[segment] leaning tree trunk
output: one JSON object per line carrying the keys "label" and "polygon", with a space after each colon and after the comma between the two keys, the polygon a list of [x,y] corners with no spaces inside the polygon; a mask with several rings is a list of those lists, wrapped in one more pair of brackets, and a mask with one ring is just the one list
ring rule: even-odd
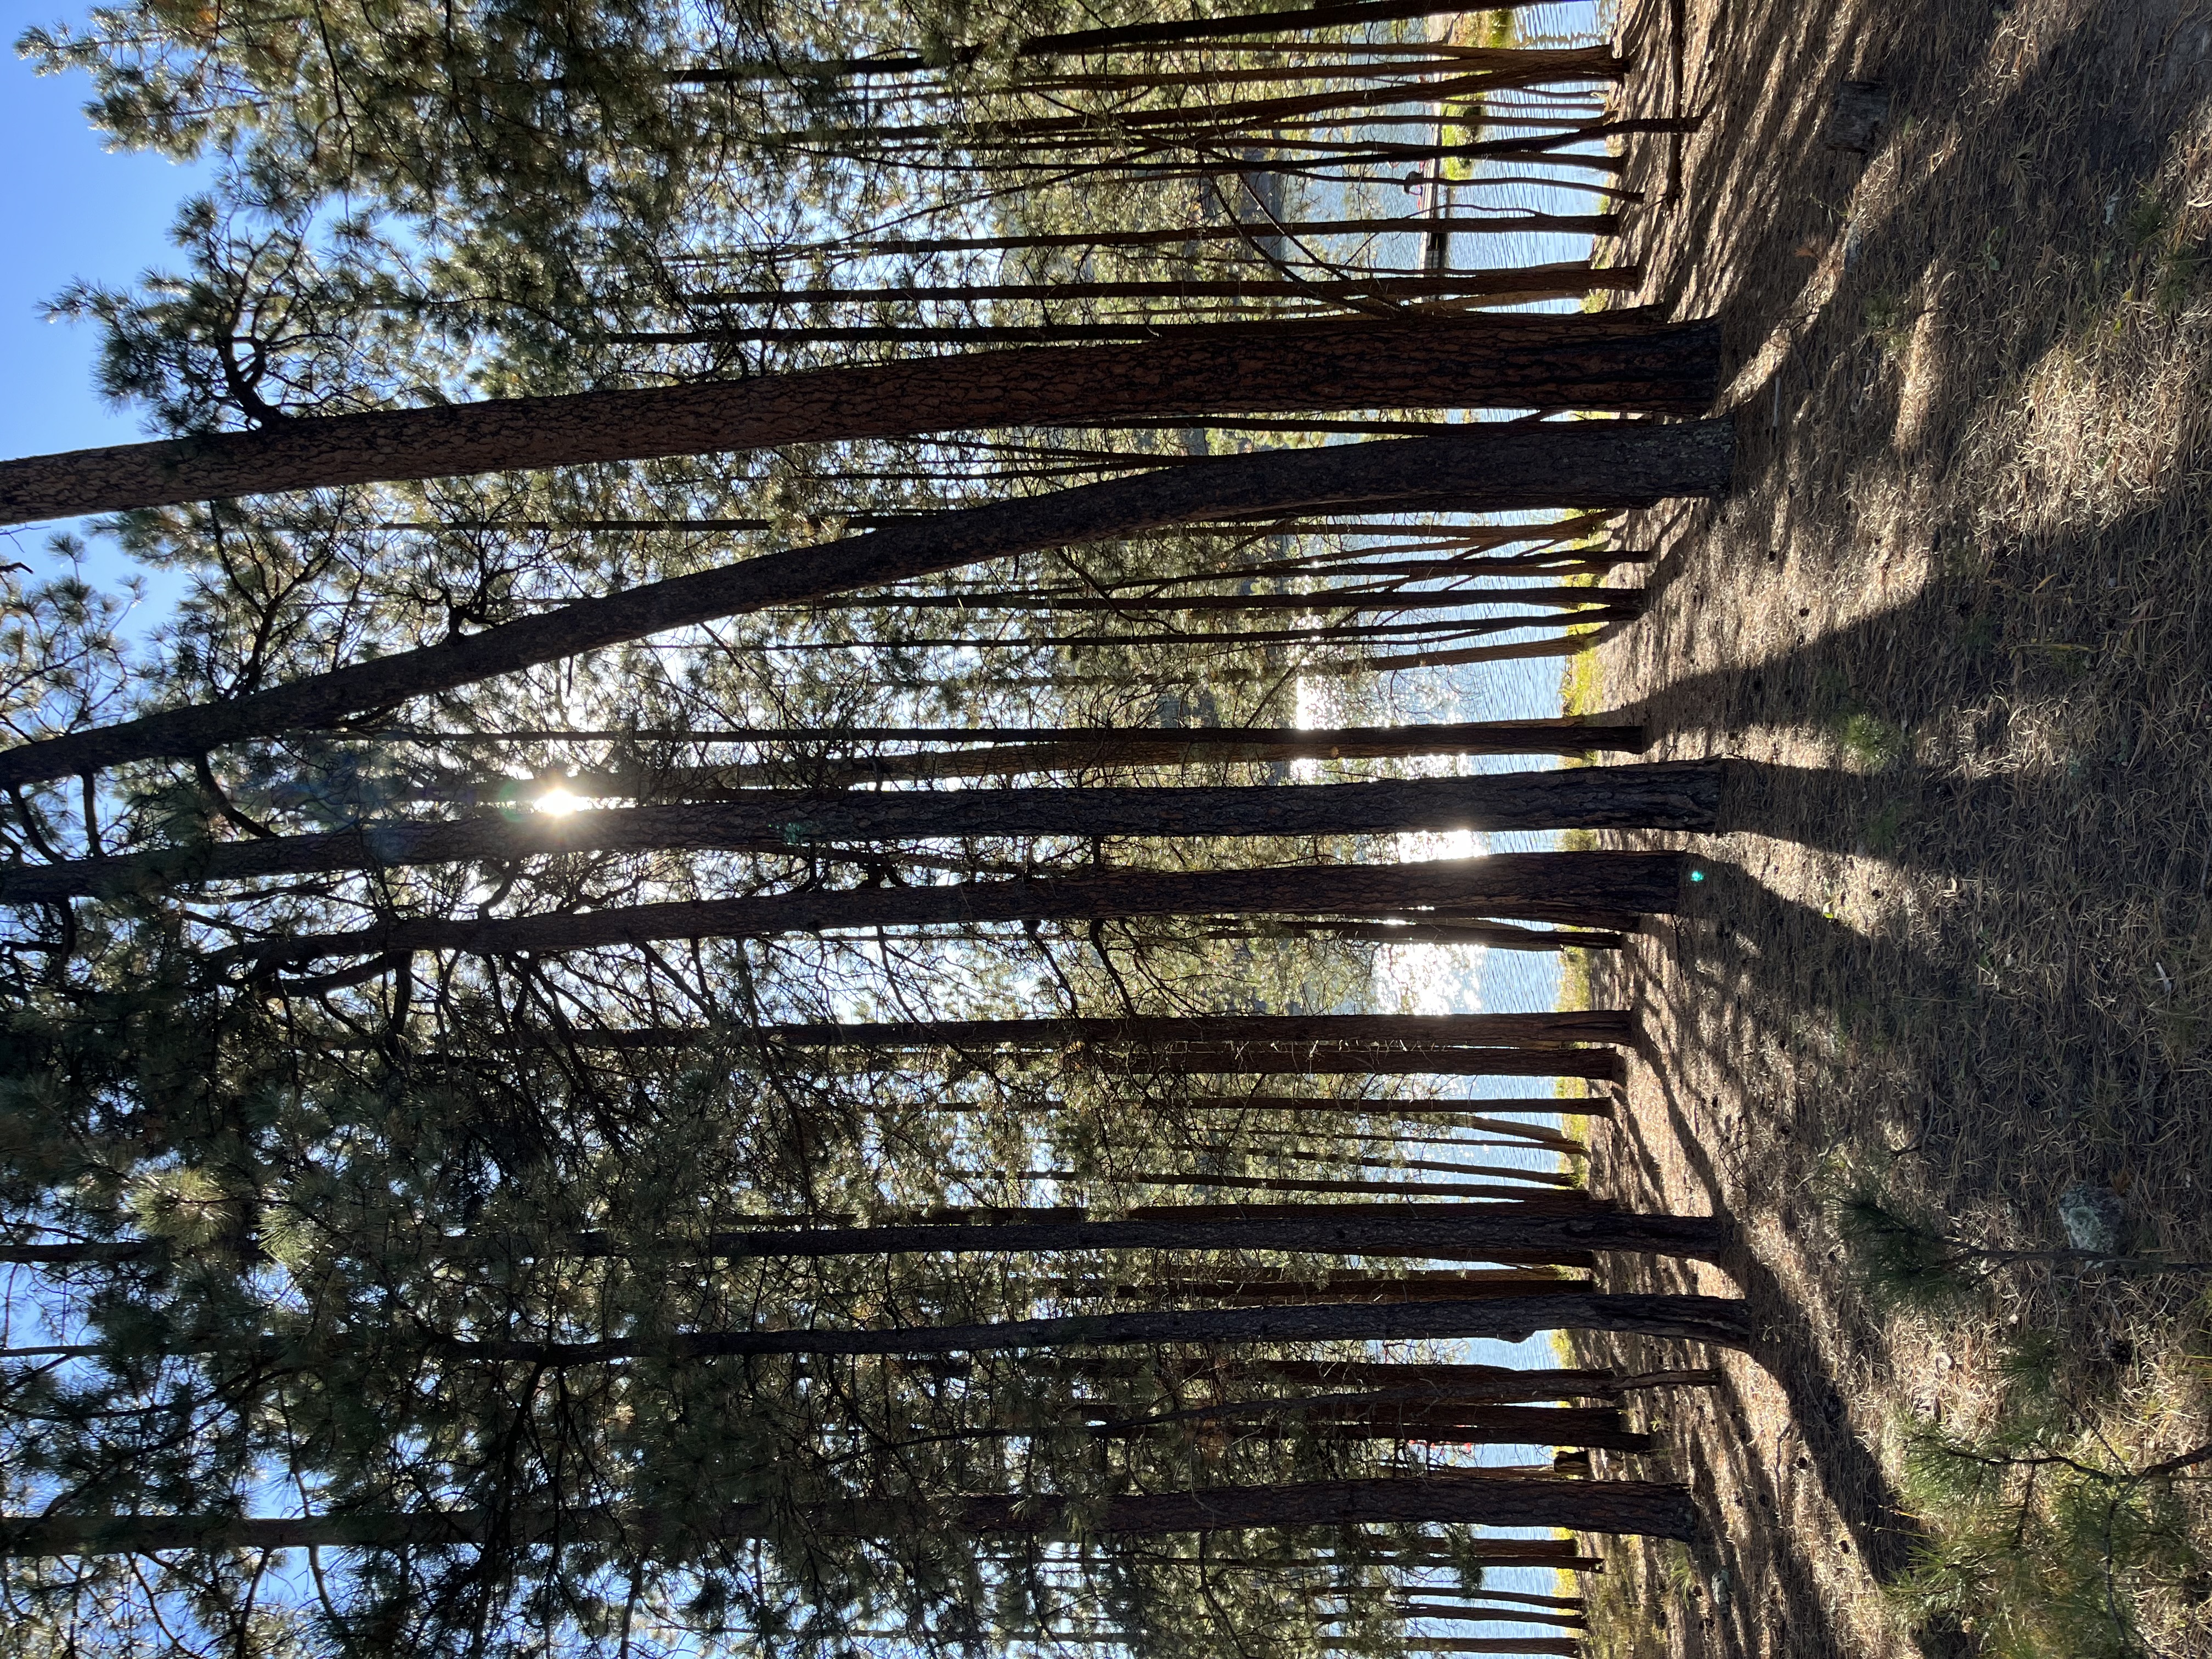
{"label": "leaning tree trunk", "polygon": [[251,840],[9,870],[0,875],[0,902],[94,894],[112,884],[136,890],[151,881],[224,880],[461,861],[501,862],[532,854],[791,848],[850,842],[1051,836],[1225,837],[1386,834],[1462,828],[1486,830],[1617,828],[1708,830],[1716,824],[1723,774],[1718,762],[1675,762],[1459,777],[1335,784],[882,792],[742,791],[711,803],[653,805],[561,815],[487,816],[442,821],[375,820],[346,830]]}
{"label": "leaning tree trunk", "polygon": [[[1340,1480],[1122,1496],[1082,1509],[1084,1531],[1096,1534],[1158,1534],[1265,1528],[1438,1524],[1504,1525],[1690,1539],[1696,1519],[1688,1488],[1671,1483],[1434,1477]],[[49,1515],[0,1518],[0,1552],[16,1557],[155,1553],[167,1550],[389,1549],[502,1544],[613,1543],[665,1557],[681,1543],[776,1536],[779,1518],[767,1504],[743,1504],[702,1516],[594,1508],[339,1514],[308,1516]],[[808,1529],[819,1536],[891,1537],[927,1527],[965,1533],[1057,1534],[1073,1518],[1067,1501],[1051,1494],[963,1497],[939,1504],[824,1503],[809,1510]]]}
{"label": "leaning tree trunk", "polygon": [[985,352],[752,379],[283,420],[259,429],[77,452],[0,463],[0,522],[16,522],[270,492],[1004,426],[1100,424],[1130,417],[1323,409],[1506,406],[1701,413],[1716,390],[1717,332],[1711,324],[1654,325],[1642,317],[1489,317],[1425,322],[1321,322],[1216,342],[1205,337],[1089,349]]}
{"label": "leaning tree trunk", "polygon": [[1685,855],[1670,853],[1571,852],[1503,854],[1406,865],[1250,869],[1189,873],[1135,871],[1070,879],[1024,879],[910,888],[799,891],[758,896],[652,903],[593,912],[501,918],[398,920],[351,932],[276,939],[237,950],[232,958],[269,967],[329,957],[456,951],[483,954],[560,951],[671,939],[764,937],[821,930],[1231,914],[1372,914],[1431,904],[1540,921],[1631,927],[1643,914],[1669,914],[1675,908]]}
{"label": "leaning tree trunk", "polygon": [[0,787],[69,775],[137,759],[198,756],[222,744],[292,729],[325,727],[343,717],[662,631],[854,588],[877,586],[976,562],[1067,544],[1115,539],[1240,510],[1263,513],[1402,496],[1410,488],[1458,480],[1468,506],[1646,505],[1670,496],[1712,495],[1726,485],[1733,455],[1730,428],[1722,422],[1651,425],[1593,422],[1536,428],[1441,427],[1440,436],[1243,455],[902,522],[858,538],[769,556],[610,595],[214,705],[169,711],[0,751]]}

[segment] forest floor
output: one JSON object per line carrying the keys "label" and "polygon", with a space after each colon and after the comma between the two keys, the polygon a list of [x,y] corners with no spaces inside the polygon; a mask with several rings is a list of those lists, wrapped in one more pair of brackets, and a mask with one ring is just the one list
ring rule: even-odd
{"label": "forest floor", "polygon": [[[1610,257],[1647,265],[1646,303],[1725,325],[1724,398],[1741,447],[1732,496],[1644,515],[1628,540],[1656,550],[1650,616],[1598,653],[1601,705],[1644,710],[1658,757],[1731,757],[1728,833],[1693,840],[1707,878],[1615,958],[1592,963],[1592,999],[1643,1010],[1645,1042],[1615,1120],[1593,1120],[1592,1186],[1622,1200],[1737,1218],[1765,1346],[1729,1361],[1724,1389],[1652,1397],[1671,1454],[1626,1466],[1690,1480],[1709,1523],[1696,1547],[1613,1546],[1594,1601],[1607,1656],[1968,1653],[1990,1642],[2002,1596],[1972,1583],[1954,1613],[1911,1607],[1898,1587],[1962,1524],[1916,1495],[1906,1447],[1931,1425],[1982,1438],[2009,1422],[2031,1372],[2045,1415],[2100,1468],[2139,1468],[2212,1440],[2212,1331],[2203,1275],[2018,1265],[1933,1312],[1876,1293],[1840,1226],[1844,1199],[1865,1190],[1985,1246],[2064,1248],[2059,1196],[2085,1185],[2116,1199],[2124,1249],[2212,1258],[2212,1],[1641,0],[1621,32],[1639,63],[1629,112],[1701,115],[1694,137],[1632,140],[1630,185],[1646,192]],[[2179,1571],[2112,1577],[2144,1644],[2109,1650],[2212,1654],[2212,1579]],[[1881,82],[1891,114],[1863,155],[1825,143],[1844,82]],[[1618,1285],[1731,1291],[1722,1273],[1622,1268]],[[1583,1341],[1583,1352],[1637,1364],[1689,1358]],[[2202,1537],[2202,1488],[2181,1484]]]}

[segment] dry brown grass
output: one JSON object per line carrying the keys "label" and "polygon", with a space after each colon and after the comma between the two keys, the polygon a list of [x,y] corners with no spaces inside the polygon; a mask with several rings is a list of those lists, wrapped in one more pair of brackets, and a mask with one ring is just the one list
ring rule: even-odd
{"label": "dry brown grass", "polygon": [[[1595,994],[1641,1006],[1650,1036],[1616,1127],[1599,1132],[1593,1184],[1629,1199],[1739,1217],[1771,1338],[1768,1367],[1739,1360],[1713,1399],[1664,1401],[1677,1470],[1699,1489],[1715,1534],[1692,1554],[1620,1551],[1605,1581],[1607,1653],[1812,1655],[1958,1650],[1971,1641],[1907,1627],[1884,1600],[1917,1535],[1896,1495],[1900,1413],[1974,1425],[1995,1409],[1996,1356],[2018,1329],[2058,1333],[2063,1388],[2120,1455],[2148,1462],[2208,1438],[2202,1282],[2014,1271],[1957,1317],[1885,1314],[1852,1281],[1829,1201],[1844,1181],[1866,1177],[1991,1244],[2063,1245],[2053,1200],[2076,1181],[2112,1182],[2144,1248],[2212,1256],[2212,10],[2203,2],[1760,5],[1648,0],[1623,28],[1645,64],[1632,100],[1705,112],[1669,203],[1665,141],[1644,147],[1637,182],[1652,193],[1624,240],[1653,271],[1651,301],[1725,320],[1741,465],[1728,502],[1661,513],[1632,533],[1662,550],[1650,619],[1604,647],[1598,667],[1613,699],[1646,709],[1662,757],[1735,757],[1729,833],[1699,843],[1711,878],[1597,978]],[[1822,148],[1820,127],[1841,80],[1879,80],[1893,89],[1893,125],[1867,158]],[[2212,1652],[2205,1609],[2172,1598],[2148,1611],[2158,1651]]]}

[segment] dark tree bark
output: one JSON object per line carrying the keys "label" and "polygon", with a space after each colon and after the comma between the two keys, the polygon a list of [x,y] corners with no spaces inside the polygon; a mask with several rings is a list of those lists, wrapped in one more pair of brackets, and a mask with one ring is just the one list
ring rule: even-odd
{"label": "dark tree bark", "polygon": [[1753,1331],[1746,1304],[1736,1299],[1694,1296],[1568,1293],[1445,1304],[1328,1304],[1252,1308],[1142,1310],[901,1329],[714,1331],[574,1343],[455,1339],[438,1342],[437,1351],[448,1358],[521,1363],[549,1368],[644,1358],[672,1359],[778,1354],[916,1354],[989,1352],[1091,1344],[1443,1340],[1458,1337],[1492,1337],[1517,1340],[1544,1328],[1576,1328],[1700,1341],[1739,1350],[1748,1346]]}
{"label": "dark tree bark", "polygon": [[1638,591],[1570,586],[1414,590],[1360,585],[1272,593],[1188,594],[1124,592],[1099,597],[1062,592],[1000,593],[969,592],[911,594],[898,592],[843,596],[810,608],[988,611],[1110,614],[1146,617],[1168,613],[1292,611],[1339,614],[1390,614],[1414,611],[1460,611],[1480,606],[1514,605],[1572,611],[1622,597],[1636,599]]}
{"label": "dark tree bark", "polygon": [[[1474,617],[1428,617],[1401,623],[1322,622],[1277,629],[1170,628],[1158,625],[1144,632],[1042,635],[963,635],[900,637],[895,642],[906,647],[957,647],[966,650],[1036,652],[1061,648],[1087,649],[1107,646],[1238,646],[1255,650],[1275,647],[1423,642],[1406,636],[1431,636],[1431,642],[1511,633],[1527,629],[1627,623],[1644,615],[1645,599],[1641,589],[1577,589],[1586,597],[1618,592],[1631,596],[1620,604],[1591,604],[1558,614]],[[780,647],[787,652],[809,653],[878,648],[882,640],[805,641]]]}
{"label": "dark tree bark", "polygon": [[[966,738],[957,727],[909,732],[892,727],[834,733],[840,742],[986,742],[989,746],[833,759],[823,763],[757,763],[675,769],[647,775],[586,770],[563,780],[563,787],[579,797],[668,800],[721,799],[731,792],[799,781],[817,790],[888,781],[981,777],[1120,767],[1347,758],[1379,758],[1437,754],[1578,754],[1602,750],[1640,752],[1647,744],[1641,726],[1583,723],[1568,720],[1380,728],[1320,728],[1293,732],[1279,729],[1135,728],[1116,731],[993,728]],[[705,734],[539,730],[482,734],[483,743],[635,739],[638,741],[823,741],[823,732]],[[416,797],[471,805],[509,805],[529,781],[509,779],[489,784],[472,781],[422,787]],[[477,734],[393,732],[370,735],[468,744]]]}
{"label": "dark tree bark", "polygon": [[0,462],[0,524],[343,484],[740,451],[793,444],[1010,425],[1093,425],[1129,416],[1396,407],[1520,406],[1698,414],[1711,401],[1717,374],[1717,331],[1708,324],[1658,325],[1625,314],[1389,322],[1316,322],[1215,344],[1202,337],[1067,351],[1014,349],[728,381],[285,420],[259,429]]}
{"label": "dark tree bark", "polygon": [[[1126,1183],[1321,1194],[1368,1194],[1404,1196],[1411,1194],[1437,1198],[1486,1198],[1517,1200],[1529,1192],[1528,1184],[1465,1182],[1391,1182],[1350,1177],[1338,1178],[1247,1176],[1170,1171],[1152,1171],[1092,1177]],[[1563,1203],[1587,1202],[1579,1191],[1558,1191],[1555,1195]],[[1578,1051],[1565,1051],[1570,1059],[1577,1057]],[[1067,1176],[1073,1172],[1057,1171],[1056,1175]]]}
{"label": "dark tree bark", "polygon": [[[1496,1652],[1499,1655],[1559,1655],[1559,1659],[1572,1659],[1582,1651],[1582,1644],[1570,1637],[1422,1637],[1415,1641],[1407,1641],[1400,1652]],[[1351,1650],[1344,1652],[1364,1652],[1364,1648]]]}
{"label": "dark tree bark", "polygon": [[1254,1380],[1307,1384],[1335,1390],[1364,1389],[1377,1394],[1493,1403],[1571,1397],[1616,1400],[1626,1393],[1650,1387],[1717,1386],[1723,1375],[1716,1370],[1687,1370],[1626,1374],[1602,1369],[1530,1369],[1447,1363],[1402,1363],[1362,1360],[1237,1358],[1211,1367],[1202,1374],[1235,1384]]}
{"label": "dark tree bark", "polygon": [[1207,937],[1291,938],[1333,938],[1388,944],[1436,943],[1485,945],[1493,948],[1532,951],[1556,951],[1566,949],[1618,950],[1624,942],[1620,933],[1582,929],[1534,930],[1509,924],[1467,922],[1452,925],[1371,922],[1272,922],[1243,923],[1210,933]]}
{"label": "dark tree bark", "polygon": [[237,958],[270,966],[323,957],[452,950],[479,953],[569,951],[669,939],[758,937],[815,930],[1226,914],[1370,914],[1431,903],[1522,919],[1600,926],[1630,926],[1639,915],[1673,912],[1686,860],[1677,853],[1575,852],[1503,854],[1408,865],[1303,866],[1184,873],[1136,871],[1059,880],[1012,880],[925,887],[790,892],[769,896],[646,904],[605,911],[502,918],[400,920],[343,933],[277,939],[241,949]]}
{"label": "dark tree bark", "polygon": [[1457,477],[1470,497],[1501,509],[1572,501],[1595,505],[1644,505],[1672,496],[1715,494],[1726,485],[1732,461],[1731,429],[1723,422],[1652,425],[1591,422],[1517,430],[1446,428],[1447,436],[1251,454],[916,520],[836,543],[786,552],[627,591],[218,704],[165,712],[0,752],[0,786],[70,775],[137,759],[202,754],[222,744],[291,729],[325,727],[342,717],[662,631],[858,587],[885,585],[982,560],[1076,543],[1115,539],[1246,507],[1262,511],[1358,501]]}
{"label": "dark tree bark", "polygon": [[1286,1110],[1326,1114],[1349,1114],[1398,1122],[1441,1126],[1509,1136],[1563,1151],[1580,1151],[1582,1143],[1549,1127],[1469,1113],[1466,1108],[1521,1104],[1529,1110],[1547,1113],[1571,1111],[1580,1115],[1611,1115],[1610,1100],[1498,1097],[1432,1100],[1360,1097],[1332,1097],[1257,1093],[1249,1095],[1198,1096],[1175,1100],[1176,1107],[1203,1109]]}
{"label": "dark tree bark", "polygon": [[860,288],[816,286],[784,289],[698,290],[672,296],[685,306],[786,306],[797,304],[1023,301],[1061,302],[1079,299],[1300,299],[1338,303],[1348,299],[1437,299],[1641,288],[1644,277],[1640,266],[1595,267],[1576,262],[1416,276],[1358,276],[1295,281],[1264,277],[1188,278],[1133,281],[1072,281],[1057,283],[963,283],[957,286],[906,284]]}
{"label": "dark tree bark", "polygon": [[1096,246],[1158,246],[1209,240],[1245,240],[1279,235],[1293,238],[1340,234],[1362,235],[1439,230],[1448,234],[1497,234],[1546,231],[1596,237],[1615,234],[1620,227],[1617,215],[1557,215],[1533,213],[1486,216],[1452,216],[1436,219],[1379,218],[1286,222],[1280,228],[1267,223],[1219,224],[1137,231],[1111,230],[1008,235],[1004,237],[887,239],[853,245],[854,252],[906,254]]}
{"label": "dark tree bark", "polygon": [[[1424,1638],[1406,1642],[1400,1650],[1406,1653],[1437,1653],[1512,1656],[1558,1656],[1559,1659],[1573,1659],[1583,1652],[1583,1644],[1576,1638]],[[1365,1652],[1364,1649],[1338,1650]]]}
{"label": "dark tree bark", "polygon": [[1229,1275],[1170,1272],[1150,1274],[1140,1281],[1115,1283],[1097,1275],[1039,1279],[1031,1282],[1061,1294],[1103,1295],[1109,1291],[1117,1301],[1153,1303],[1188,1297],[1243,1306],[1279,1305],[1328,1298],[1360,1302],[1394,1303],[1456,1301],[1587,1291],[1595,1288],[1588,1279],[1569,1278],[1558,1272],[1518,1267],[1454,1270],[1424,1270],[1395,1274],[1363,1268],[1315,1271],[1249,1269]]}
{"label": "dark tree bark", "polygon": [[1586,1606],[1584,1599],[1578,1596],[1559,1596],[1526,1592],[1512,1592],[1477,1586],[1422,1584],[1418,1589],[1418,1595],[1432,1598],[1504,1602],[1578,1611]]}
{"label": "dark tree bark", "polygon": [[[1468,1443],[1550,1445],[1640,1453],[1650,1450],[1651,1437],[1630,1430],[1618,1408],[1518,1407],[1442,1401],[1425,1404],[1361,1397],[1323,1398],[1289,1401],[1245,1401],[1166,1414],[1163,1421],[1218,1424],[1234,1428],[1303,1430],[1318,1437],[1345,1439],[1437,1439]],[[1101,1431],[1133,1438],[1158,1425],[1134,1419],[1103,1425]]]}
{"label": "dark tree bark", "polygon": [[1100,1072],[1117,1075],[1341,1075],[1399,1076],[1417,1075],[1572,1077],[1614,1084],[1626,1080],[1625,1065],[1613,1049],[1498,1048],[1341,1045],[1327,1048],[1258,1044],[1201,1046],[1193,1044],[1169,1054],[1094,1054],[1089,1062]]}
{"label": "dark tree bark", "polygon": [[[1523,1606],[1482,1606],[1468,1603],[1410,1602],[1396,1610],[1407,1619],[1428,1619],[1474,1624],[1496,1622],[1538,1624],[1586,1632],[1589,1627],[1587,1619],[1574,1613],[1532,1609]],[[1649,1442],[1650,1437],[1631,1437]],[[1633,1449],[1649,1450],[1648,1444]]]}
{"label": "dark tree bark", "polygon": [[[1030,37],[1013,49],[1018,58],[1109,54],[1137,47],[1236,38],[1285,30],[1302,37],[1324,28],[1349,27],[1455,13],[1460,9],[1442,0],[1326,0],[1314,6],[1216,17],[1114,26]],[[879,72],[890,69],[937,69],[946,58],[913,53],[903,60],[869,59],[866,66]],[[949,61],[963,64],[976,61],[981,54],[976,48],[957,48]],[[1496,9],[1510,10],[1539,0],[1504,0]]]}
{"label": "dark tree bark", "polygon": [[[465,744],[620,741],[751,744],[837,742],[991,746],[948,750],[945,758],[957,760],[1008,749],[1026,757],[1042,751],[1066,752],[1073,764],[1287,760],[1296,758],[1376,758],[1439,754],[1577,754],[1595,750],[1642,751],[1648,741],[1644,726],[1608,717],[1570,716],[1553,719],[1334,728],[1182,726],[1074,728],[1018,726],[677,728],[517,728],[492,732],[442,731],[407,727],[340,729],[364,738]],[[923,756],[860,757],[846,763],[860,766]]]}
{"label": "dark tree bark", "polygon": [[141,855],[13,868],[0,875],[0,902],[28,902],[185,880],[225,880],[586,851],[751,850],[848,842],[1056,835],[1197,837],[1322,836],[1467,828],[1486,830],[1577,828],[1712,829],[1723,779],[1719,762],[1686,762],[1366,783],[1177,787],[866,792],[734,791],[713,804],[661,805],[563,815],[489,816],[435,822],[376,821],[347,831],[217,843]]}
{"label": "dark tree bark", "polygon": [[[1268,1528],[1437,1523],[1567,1528],[1578,1532],[1634,1534],[1688,1540],[1696,1517],[1687,1487],[1660,1483],[1433,1476],[1424,1479],[1358,1480],[1139,1495],[1117,1498],[1085,1513],[1086,1531],[1127,1535]],[[775,1520],[767,1505],[747,1505],[696,1518],[635,1510],[517,1509],[493,1515],[474,1510],[304,1516],[51,1515],[0,1519],[0,1551],[15,1557],[150,1553],[176,1549],[396,1548],[564,1541],[619,1544],[661,1554],[683,1542],[769,1535]],[[885,1536],[930,1525],[973,1533],[1048,1534],[1066,1524],[1066,1505],[1050,1494],[969,1497],[933,1505],[878,1503],[821,1506],[808,1515],[810,1528],[828,1536]]]}
{"label": "dark tree bark", "polygon": [[[542,1255],[678,1260],[778,1258],[797,1260],[879,1255],[1117,1251],[1267,1250],[1312,1255],[1398,1254],[1443,1260],[1487,1261],[1506,1251],[1516,1256],[1582,1258],[1592,1250],[1635,1251],[1718,1261],[1730,1247],[1731,1230],[1721,1218],[1627,1213],[1596,1202],[1563,1206],[1535,1195],[1511,1203],[1255,1206],[1265,1212],[1243,1215],[1206,1206],[1205,1215],[1182,1217],[1173,1206],[1152,1206],[1139,1219],[1096,1220],[1058,1216],[961,1223],[747,1229],[643,1243],[594,1231],[549,1240],[502,1236],[441,1242],[437,1249],[459,1259],[532,1258]],[[147,1259],[168,1249],[159,1239],[0,1247],[0,1261],[61,1266]]]}
{"label": "dark tree bark", "polygon": [[[1431,1340],[1475,1338],[1521,1341],[1541,1329],[1568,1328],[1699,1341],[1741,1351],[1754,1337],[1747,1304],[1740,1299],[1689,1295],[1611,1295],[1571,1291],[1440,1303],[1328,1303],[1200,1310],[1146,1310],[902,1328],[713,1330],[576,1342],[426,1336],[428,1352],[448,1361],[521,1364],[544,1370],[644,1360],[659,1362],[779,1355],[929,1355],[1114,1345]],[[254,1353],[267,1346],[261,1338],[239,1338],[167,1347],[167,1354]],[[103,1346],[88,1344],[13,1351],[13,1355],[99,1356]]]}
{"label": "dark tree bark", "polygon": [[[1603,1567],[1601,1559],[1581,1554],[1571,1539],[1464,1539],[1452,1551],[1400,1547],[1376,1541],[1366,1542],[1339,1551],[1318,1551],[1310,1558],[1316,1566],[1432,1564],[1448,1567],[1461,1558],[1502,1565],[1557,1566],[1560,1571],[1597,1571]],[[1246,1557],[1209,1553],[1205,1560],[1222,1568],[1256,1568],[1279,1572],[1283,1564],[1279,1559]],[[1152,1555],[1145,1559],[1168,1563],[1195,1564],[1199,1558],[1189,1556]]]}
{"label": "dark tree bark", "polygon": [[[1635,1017],[1627,1010],[1577,1010],[1524,1014],[1354,1015],[1199,1014],[1121,1018],[1067,1018],[771,1024],[732,1033],[739,1040],[786,1048],[1017,1048],[1047,1050],[1074,1045],[1152,1047],[1200,1042],[1468,1044],[1485,1047],[1592,1042],[1625,1044],[1634,1041]],[[621,1048],[696,1048],[715,1035],[705,1027],[562,1032],[559,1041]]]}

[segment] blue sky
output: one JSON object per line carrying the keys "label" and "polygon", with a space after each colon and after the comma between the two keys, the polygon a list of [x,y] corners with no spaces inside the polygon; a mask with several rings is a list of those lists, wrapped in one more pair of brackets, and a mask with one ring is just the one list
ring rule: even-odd
{"label": "blue sky", "polygon": [[[88,327],[45,321],[44,304],[75,277],[123,284],[149,266],[167,263],[167,232],[178,204],[194,189],[195,171],[149,155],[108,153],[82,113],[91,86],[85,76],[40,76],[13,52],[13,43],[27,27],[82,15],[63,0],[0,0],[0,151],[10,162],[0,170],[0,222],[14,228],[0,247],[0,455],[17,456],[133,441],[142,435],[134,413],[107,408],[93,386],[96,336]],[[46,568],[46,529],[33,527],[0,544],[0,556]],[[94,574],[105,581],[118,568],[113,559],[99,558]]]}

